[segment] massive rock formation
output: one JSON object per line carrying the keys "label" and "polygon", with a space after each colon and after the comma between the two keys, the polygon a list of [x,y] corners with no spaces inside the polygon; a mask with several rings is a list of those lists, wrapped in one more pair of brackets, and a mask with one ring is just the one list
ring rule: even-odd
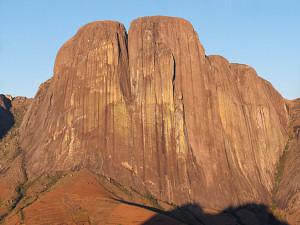
{"label": "massive rock formation", "polygon": [[167,201],[181,204],[189,202],[212,208],[223,208],[251,202],[267,204],[270,199],[276,165],[287,141],[288,113],[283,99],[270,83],[257,76],[256,72],[249,66],[229,63],[226,59],[220,56],[206,56],[197,34],[189,22],[178,18],[156,16],[136,19],[132,22],[127,36],[124,26],[117,22],[108,21],[91,23],[84,26],[59,50],[55,63],[53,78],[42,84],[34,99],[32,106],[26,115],[21,128],[21,145],[25,153],[26,168],[29,176],[44,172],[73,169],[84,167],[106,176]]}
{"label": "massive rock formation", "polygon": [[83,166],[116,177],[124,176],[128,178],[128,174],[123,175],[121,167],[116,161],[126,160],[129,152],[129,136],[131,130],[129,108],[125,103],[126,96],[130,96],[129,83],[127,45],[127,36],[124,26],[117,22],[107,21],[90,23],[79,30],[76,35],[61,48],[57,55],[54,70],[54,77],[41,85],[36,95],[35,100],[29,112],[25,117],[22,129],[22,147],[26,150],[25,158],[29,175],[35,174],[42,171],[59,170],[65,170]]}

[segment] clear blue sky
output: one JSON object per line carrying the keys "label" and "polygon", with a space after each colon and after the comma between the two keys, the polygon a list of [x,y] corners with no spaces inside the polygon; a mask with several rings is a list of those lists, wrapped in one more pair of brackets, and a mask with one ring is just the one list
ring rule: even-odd
{"label": "clear blue sky", "polygon": [[292,99],[300,97],[300,0],[197,0],[193,1],[159,0],[136,1],[90,0],[0,0],[0,93],[22,96],[33,97],[40,84],[52,76],[55,57],[58,50],[67,40],[73,36],[80,27],[88,22],[106,20],[115,20],[123,23],[128,30],[131,21],[136,18],[144,16],[161,15],[180,17],[187,19],[192,23],[199,36],[200,41],[206,50],[206,55],[218,54],[224,56],[231,62],[236,62],[250,65],[257,71],[258,75],[270,81],[274,86],[285,98]]}

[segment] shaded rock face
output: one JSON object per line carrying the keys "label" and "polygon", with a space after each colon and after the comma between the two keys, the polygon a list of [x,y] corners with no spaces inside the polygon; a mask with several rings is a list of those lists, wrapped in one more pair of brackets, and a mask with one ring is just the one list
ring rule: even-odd
{"label": "shaded rock face", "polygon": [[25,117],[21,129],[21,145],[25,152],[26,167],[30,176],[46,171],[74,169],[84,167],[113,178],[124,184],[150,193],[158,198],[178,204],[194,202],[206,207],[223,208],[251,202],[266,203],[270,199],[276,164],[283,150],[287,140],[287,126],[288,116],[285,104],[281,96],[270,83],[258,77],[254,69],[245,65],[231,64],[221,56],[205,56],[204,49],[198,40],[198,36],[189,22],[178,18],[157,16],[136,19],[132,23],[127,36],[124,26],[117,22],[108,21],[91,23],[84,26],[59,51],[55,62],[53,78],[41,85],[32,105]]}
{"label": "shaded rock face", "polygon": [[279,184],[277,194],[276,192],[275,202],[278,207],[283,210],[282,214],[285,215],[288,220],[291,224],[299,224],[300,212],[300,153],[300,140],[299,135],[290,146],[286,157],[284,170],[283,173],[282,178]]}
{"label": "shaded rock face", "polygon": [[299,138],[300,132],[300,98],[297,98],[297,99],[290,101],[291,100],[286,100],[286,103],[287,101],[290,117],[290,123],[291,121],[290,128],[291,128],[293,133],[295,133]]}
{"label": "shaded rock face", "polygon": [[14,122],[12,113],[10,112],[11,104],[11,99],[6,96],[1,94],[0,97],[0,139],[7,133],[9,129],[13,126]]}
{"label": "shaded rock face", "polygon": [[22,121],[25,112],[28,108],[31,103],[32,99],[28,99],[24,97],[12,97],[8,95],[0,95],[0,129],[2,130],[10,128],[2,138],[0,138],[0,203],[0,218],[11,210],[18,198],[18,186],[26,180],[26,175],[24,171],[22,160],[22,152],[19,145],[19,127]]}
{"label": "shaded rock face", "polygon": [[287,214],[287,218],[291,224],[299,224],[300,212],[300,132],[300,98],[291,101],[287,101],[290,117],[291,115],[291,122],[290,127],[291,131],[289,135],[290,143],[286,150],[286,158],[284,164],[284,169],[282,175],[275,198],[275,202],[279,207],[280,209],[285,210],[283,214]]}

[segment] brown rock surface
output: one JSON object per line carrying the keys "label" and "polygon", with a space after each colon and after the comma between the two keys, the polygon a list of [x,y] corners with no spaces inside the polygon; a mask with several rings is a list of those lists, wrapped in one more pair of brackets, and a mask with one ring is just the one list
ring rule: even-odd
{"label": "brown rock surface", "polygon": [[290,118],[290,125],[293,133],[294,133],[298,136],[299,136],[300,130],[300,98],[298,98],[294,100],[286,100],[286,102],[288,106]]}
{"label": "brown rock surface", "polygon": [[[5,115],[9,116],[11,124],[6,123],[2,123],[0,127],[5,129],[10,128],[2,139],[0,139],[0,218],[7,213],[16,203],[19,199],[18,187],[26,180],[26,176],[24,172],[23,163],[23,159],[22,152],[19,145],[19,127],[22,121],[25,112],[29,106],[32,99],[28,99],[24,97],[17,97],[13,98],[9,96],[0,95],[0,105],[6,110],[5,114],[0,114],[0,121],[8,119]],[[8,127],[7,127],[3,124],[8,124]],[[10,107],[5,107],[5,105]]]}
{"label": "brown rock surface", "polygon": [[53,78],[41,86],[30,109],[26,115],[21,128],[21,144],[25,152],[25,161],[29,176],[48,171],[74,169],[80,167],[85,167],[143,191],[149,192],[156,197],[177,204],[194,202],[206,207],[219,209],[251,202],[267,204],[270,199],[276,165],[287,141],[287,130],[288,116],[285,104],[281,96],[270,83],[258,77],[254,69],[245,65],[231,64],[221,56],[205,56],[204,49],[198,40],[198,36],[189,22],[178,18],[157,16],[141,18],[133,21],[129,30],[128,39],[124,26],[117,22],[108,21],[91,23],[84,26],[59,51],[55,62]]}
{"label": "brown rock surface", "polygon": [[286,150],[286,157],[284,161],[284,169],[282,175],[275,198],[275,202],[277,206],[281,209],[280,213],[292,224],[300,224],[300,132],[300,98],[291,101],[287,101],[288,106],[290,113],[291,119],[290,130],[290,143]]}
{"label": "brown rock surface", "polygon": [[[160,185],[169,192],[167,200],[176,202],[193,201],[198,202],[205,206],[218,208],[230,205],[236,205],[253,201],[266,203],[270,195],[275,167],[277,161],[283,150],[287,139],[285,129],[287,122],[287,114],[283,100],[279,93],[275,91],[271,85],[259,78],[251,67],[237,64],[229,64],[227,60],[219,56],[213,56],[205,57],[204,50],[199,41],[198,37],[190,23],[182,19],[163,17],[148,17],[135,20],[131,23],[129,34],[129,51],[130,73],[133,92],[133,96],[137,95],[137,101],[139,101],[139,95],[144,89],[151,102],[151,92],[155,96],[158,91],[147,91],[147,86],[140,81],[142,76],[145,84],[151,77],[158,77],[155,73],[156,67],[155,46],[167,46],[173,55],[173,60],[163,68],[169,67],[169,73],[173,74],[173,95],[167,102],[175,101],[174,114],[175,121],[168,130],[176,130],[174,137],[169,139],[175,142],[168,152],[166,158],[174,158],[177,165],[170,165],[163,161],[163,157],[159,157],[164,165],[174,173],[169,175],[164,171],[164,184]],[[148,131],[145,135],[146,140],[156,136]],[[145,130],[151,130],[151,123],[147,122]],[[148,183],[154,183],[157,176],[153,176]],[[176,148],[176,157],[170,156]],[[144,110],[140,114],[148,118]],[[142,101],[148,106],[147,99]],[[166,77],[161,81],[167,83]],[[172,137],[171,133],[165,136]],[[165,118],[165,124],[169,124]],[[154,190],[158,186],[150,188]],[[149,146],[146,141],[145,147]]]}
{"label": "brown rock surface", "polygon": [[[124,26],[117,22],[108,21],[104,22],[96,22],[88,24],[79,30],[76,35],[61,48],[57,55],[54,71],[55,76],[40,87],[32,107],[23,124],[22,146],[26,149],[26,161],[29,175],[54,169],[63,170],[84,166],[105,173],[110,170],[112,175],[118,172],[120,166],[114,163],[114,152],[118,151],[119,158],[123,157],[122,152],[127,150],[122,148],[128,141],[124,135],[130,131],[130,126],[122,121],[128,118],[126,113],[129,109],[125,104],[125,95],[129,95],[129,90],[126,86],[126,80],[128,64],[126,32]],[[126,151],[123,155],[128,155]]]}

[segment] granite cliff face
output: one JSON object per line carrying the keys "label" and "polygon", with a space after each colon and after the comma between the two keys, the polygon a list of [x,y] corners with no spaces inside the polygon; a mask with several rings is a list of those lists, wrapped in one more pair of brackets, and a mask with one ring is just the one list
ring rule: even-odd
{"label": "granite cliff face", "polygon": [[[124,95],[128,90],[127,86],[122,87],[122,79],[126,78],[128,65],[127,46],[126,47],[127,36],[123,25],[116,22],[107,21],[101,23],[97,22],[89,24],[79,30],[77,34],[63,46],[57,55],[54,71],[55,76],[40,87],[30,111],[24,121],[22,141],[26,152],[25,158],[29,174],[35,174],[41,171],[72,169],[79,166],[83,166],[100,171],[114,171],[113,159],[109,160],[116,148],[122,148],[123,142],[127,141],[114,131],[127,132],[128,127],[124,123],[123,130],[115,129],[120,127],[114,127],[123,117],[126,113],[126,108]],[[32,140],[39,140],[33,144]]]}
{"label": "granite cliff face", "polygon": [[286,148],[284,155],[280,161],[284,161],[284,168],[281,172],[281,176],[279,180],[278,189],[274,200],[279,209],[281,209],[280,213],[286,217],[291,224],[300,224],[300,160],[300,97],[292,101],[286,101],[288,106],[290,116],[289,137],[289,142]]}
{"label": "granite cliff face", "polygon": [[128,34],[122,24],[110,21],[96,22],[85,25],[59,51],[56,58],[53,78],[42,84],[20,128],[22,148],[25,152],[26,169],[29,177],[42,172],[86,168],[114,179],[125,185],[131,186],[143,192],[147,192],[160,199],[178,204],[189,203],[197,203],[202,206],[218,209],[254,202],[268,204],[273,186],[276,164],[287,142],[288,113],[283,99],[270,83],[257,76],[255,70],[249,66],[229,63],[226,59],[220,56],[206,56],[197,34],[189,22],[178,18],[156,16],[136,19],[132,22]]}

